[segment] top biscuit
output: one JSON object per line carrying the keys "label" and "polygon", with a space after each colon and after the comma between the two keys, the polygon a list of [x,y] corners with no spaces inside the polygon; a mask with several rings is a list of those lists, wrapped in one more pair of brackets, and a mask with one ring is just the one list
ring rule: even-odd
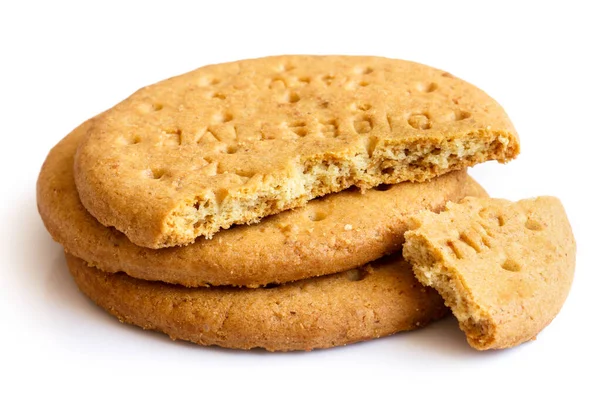
{"label": "top biscuit", "polygon": [[102,223],[124,232],[133,243],[146,247],[157,248],[189,244],[198,236],[210,237],[216,232],[233,224],[254,222],[265,216],[305,204],[310,199],[357,185],[362,188],[405,181],[425,181],[441,174],[493,159],[506,163],[520,152],[518,137],[509,119],[501,107],[483,91],[445,72],[412,62],[373,57],[323,56],[279,56],[207,66],[142,89],[94,120],[75,158],[75,179],[82,203]]}

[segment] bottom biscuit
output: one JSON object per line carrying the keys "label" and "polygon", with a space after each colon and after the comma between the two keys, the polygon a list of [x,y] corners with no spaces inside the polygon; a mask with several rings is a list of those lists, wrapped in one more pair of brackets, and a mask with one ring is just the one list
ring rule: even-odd
{"label": "bottom biscuit", "polygon": [[226,287],[192,288],[158,282],[150,282],[130,277],[123,273],[109,274],[88,266],[85,261],[66,253],[67,264],[74,279],[82,292],[121,321],[166,333],[173,339],[183,339],[203,345],[212,345],[239,349],[264,348],[270,351],[308,350],[338,346],[380,337],[420,327],[447,314],[442,298],[432,289],[423,287],[415,278],[409,265],[398,255],[390,256],[353,270],[317,278],[313,278],[282,285],[255,289]]}

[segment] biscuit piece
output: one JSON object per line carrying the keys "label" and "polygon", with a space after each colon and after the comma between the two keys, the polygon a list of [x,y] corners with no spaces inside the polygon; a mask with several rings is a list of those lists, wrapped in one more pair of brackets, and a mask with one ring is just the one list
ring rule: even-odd
{"label": "biscuit piece", "polygon": [[280,56],[207,66],[142,89],[94,120],[75,158],[75,177],[82,203],[103,225],[115,227],[140,246],[155,248],[189,244],[198,236],[210,237],[219,230],[235,224],[254,222],[265,216],[303,205],[311,199],[356,185],[364,189],[404,181],[423,181],[488,160],[509,161],[519,153],[519,141],[513,126],[503,109],[483,91],[443,71],[411,62],[373,57],[323,56]]}
{"label": "biscuit piece", "polygon": [[380,337],[420,327],[445,315],[447,311],[440,296],[432,289],[424,287],[416,281],[409,265],[398,255],[383,259],[366,266],[329,276],[309,279],[270,288],[253,289],[224,287],[206,288],[186,288],[181,286],[135,279],[121,273],[109,274],[88,266],[85,262],[66,253],[66,257],[71,273],[80,289],[100,306],[124,322],[167,333],[172,339],[188,340],[199,344],[244,349],[259,347],[272,351],[307,350],[337,346]]}
{"label": "biscuit piece", "polygon": [[469,344],[479,350],[508,348],[532,339],[553,320],[561,308],[569,292],[573,277],[575,264],[575,241],[565,212],[559,200],[552,197],[540,197],[515,202],[499,199],[487,199],[467,198],[458,204],[449,204],[446,211],[436,214],[427,211],[419,213],[413,220],[414,228],[406,233],[403,254],[413,265],[414,271],[420,282],[438,290],[459,321],[461,329],[466,333]]}
{"label": "biscuit piece", "polygon": [[119,231],[103,226],[88,213],[80,202],[73,178],[73,158],[77,146],[86,130],[87,122],[64,139],[51,151],[41,171],[38,182],[38,207],[47,228],[54,238],[72,254],[107,272],[123,271],[133,277],[182,284],[186,286],[221,285],[255,286],[284,282],[343,271],[401,250],[408,214],[425,209],[440,210],[448,200],[458,201],[467,195],[486,196],[482,188],[463,171],[452,172],[427,183],[405,183],[366,190],[364,194],[349,190],[309,202],[305,208],[288,211],[266,219],[255,225],[243,225],[219,232],[212,240],[200,238],[190,246],[155,250],[134,245]]}

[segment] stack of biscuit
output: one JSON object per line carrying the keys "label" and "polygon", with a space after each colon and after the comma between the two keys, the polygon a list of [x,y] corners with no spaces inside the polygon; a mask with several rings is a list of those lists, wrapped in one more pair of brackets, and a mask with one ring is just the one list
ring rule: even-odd
{"label": "stack of biscuit", "polygon": [[510,347],[533,338],[557,314],[568,292],[573,275],[575,247],[569,225],[559,200],[547,197],[516,202],[488,198],[485,192],[466,172],[466,168],[490,160],[507,162],[519,154],[518,136],[504,110],[483,91],[443,71],[411,62],[374,57],[324,56],[279,56],[207,66],[141,89],[122,102],[78,127],[51,150],[38,178],[38,209],[51,236],[64,246],[68,267],[81,291],[121,321],[164,332],[174,339],[238,349],[263,348],[272,351],[306,350],[339,346],[421,327],[453,311],[472,346],[479,349]]}

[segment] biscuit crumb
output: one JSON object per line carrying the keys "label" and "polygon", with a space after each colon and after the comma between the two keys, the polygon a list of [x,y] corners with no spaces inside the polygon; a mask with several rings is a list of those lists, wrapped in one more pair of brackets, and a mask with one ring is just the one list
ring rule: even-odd
{"label": "biscuit crumb", "polygon": [[344,230],[347,231],[349,231],[353,229],[353,226],[351,224],[347,224],[344,226]]}

